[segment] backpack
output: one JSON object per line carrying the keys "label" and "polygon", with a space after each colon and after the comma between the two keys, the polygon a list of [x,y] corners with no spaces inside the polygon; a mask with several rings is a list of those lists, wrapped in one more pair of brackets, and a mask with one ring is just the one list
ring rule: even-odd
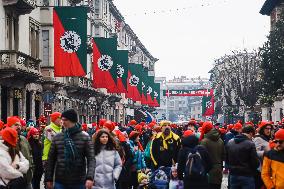
{"label": "backpack", "polygon": [[202,158],[199,152],[195,149],[194,150],[194,151],[189,153],[187,157],[187,159],[185,169],[185,177],[188,178],[194,178],[194,179],[202,177],[206,175],[206,173]]}
{"label": "backpack", "polygon": [[153,173],[150,178],[150,184],[154,186],[158,189],[168,189],[168,187],[170,179],[170,174],[171,168],[169,167],[164,167],[162,166]]}

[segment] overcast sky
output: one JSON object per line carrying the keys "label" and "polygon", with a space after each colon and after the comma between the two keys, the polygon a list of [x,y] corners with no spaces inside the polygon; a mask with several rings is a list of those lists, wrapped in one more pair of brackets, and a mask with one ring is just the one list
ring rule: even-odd
{"label": "overcast sky", "polygon": [[232,50],[245,48],[249,49],[258,48],[265,41],[270,29],[269,18],[258,13],[265,0],[114,0],[115,4],[124,16],[126,21],[132,28],[142,42],[154,57],[160,59],[156,64],[156,76],[165,76],[169,79],[178,76],[184,75],[190,77],[202,76],[203,77],[209,77],[208,71],[212,68],[214,60],[225,54],[229,54]]}

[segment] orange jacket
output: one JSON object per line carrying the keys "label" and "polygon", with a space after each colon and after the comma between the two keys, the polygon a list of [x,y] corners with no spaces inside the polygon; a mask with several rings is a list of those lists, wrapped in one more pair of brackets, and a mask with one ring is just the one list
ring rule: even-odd
{"label": "orange jacket", "polygon": [[261,174],[263,181],[267,189],[284,189],[284,151],[282,151],[270,150],[270,151],[266,153],[264,157],[262,169]]}

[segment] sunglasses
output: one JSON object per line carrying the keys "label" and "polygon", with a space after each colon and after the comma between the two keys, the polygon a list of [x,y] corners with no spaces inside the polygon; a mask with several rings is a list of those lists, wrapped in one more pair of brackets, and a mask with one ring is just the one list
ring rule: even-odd
{"label": "sunglasses", "polygon": [[267,130],[272,130],[272,128],[268,127],[269,128],[264,128]]}

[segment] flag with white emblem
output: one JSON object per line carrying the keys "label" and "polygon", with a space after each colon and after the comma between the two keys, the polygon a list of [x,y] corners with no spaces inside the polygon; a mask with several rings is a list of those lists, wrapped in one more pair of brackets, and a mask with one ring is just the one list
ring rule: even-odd
{"label": "flag with white emblem", "polygon": [[116,83],[117,81],[117,39],[115,38],[93,38],[93,84],[94,88],[106,88],[109,92],[112,91],[116,91],[117,87]]}
{"label": "flag with white emblem", "polygon": [[202,114],[204,117],[207,116],[212,116],[214,113],[214,97],[213,95],[211,96],[204,96],[202,99]]}
{"label": "flag with white emblem", "polygon": [[85,76],[87,72],[87,7],[54,7],[53,12],[54,39],[54,77],[77,76]]}
{"label": "flag with white emblem", "polygon": [[112,89],[114,90],[109,89],[108,92],[113,93],[126,93],[127,91],[127,86],[128,68],[128,50],[117,50],[117,53],[115,61],[116,62],[115,67],[116,65],[116,83],[117,87],[115,88]]}
{"label": "flag with white emblem", "polygon": [[142,87],[142,80],[141,75],[143,68],[144,67],[140,64],[137,64],[131,63],[127,66],[129,67],[128,72],[128,77],[127,81],[128,83],[126,96],[127,98],[131,98],[134,101],[141,101]]}

